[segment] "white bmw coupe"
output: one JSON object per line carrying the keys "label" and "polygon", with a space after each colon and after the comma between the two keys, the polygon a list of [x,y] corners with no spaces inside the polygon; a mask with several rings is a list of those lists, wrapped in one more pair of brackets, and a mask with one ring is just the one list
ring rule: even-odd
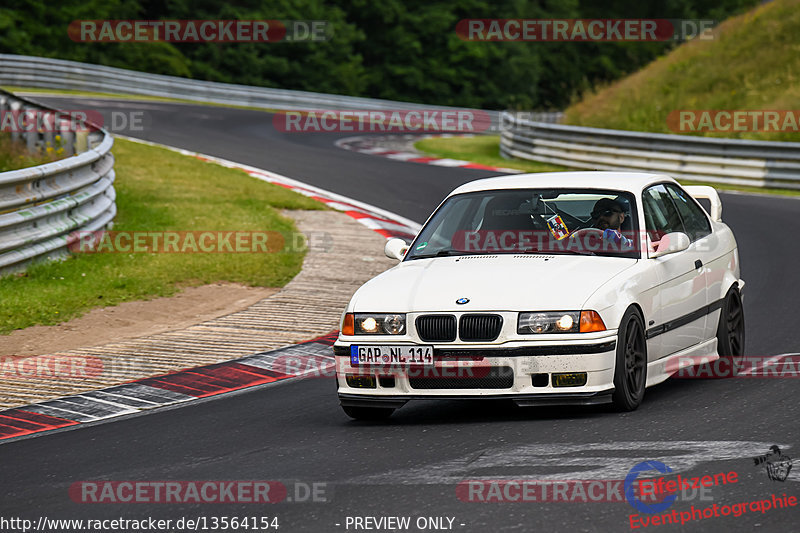
{"label": "white bmw coupe", "polygon": [[[726,358],[734,365],[743,354],[745,336],[739,258],[734,234],[721,219],[722,206],[716,190],[705,186],[683,187],[667,175],[618,172],[559,172],[507,176],[478,180],[458,187],[439,205],[410,245],[401,239],[388,240],[384,251],[401,263],[364,284],[353,296],[343,315],[339,337],[334,346],[339,400],[346,414],[357,419],[383,419],[411,399],[508,398],[520,405],[576,404],[587,405],[611,402],[620,410],[634,410],[641,404],[646,387],[662,382],[683,368]],[[711,205],[708,213],[697,200],[704,199]]]}

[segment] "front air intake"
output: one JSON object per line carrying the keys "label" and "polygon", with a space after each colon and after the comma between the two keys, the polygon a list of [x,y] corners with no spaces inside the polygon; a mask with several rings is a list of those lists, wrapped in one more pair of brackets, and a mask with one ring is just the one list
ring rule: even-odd
{"label": "front air intake", "polygon": [[425,315],[417,318],[415,323],[418,334],[421,340],[428,342],[453,342],[456,338],[456,318],[452,315]]}
{"label": "front air intake", "polygon": [[460,317],[459,330],[459,336],[462,341],[471,342],[489,342],[497,339],[501,331],[503,320],[501,316],[492,314],[467,314]]}

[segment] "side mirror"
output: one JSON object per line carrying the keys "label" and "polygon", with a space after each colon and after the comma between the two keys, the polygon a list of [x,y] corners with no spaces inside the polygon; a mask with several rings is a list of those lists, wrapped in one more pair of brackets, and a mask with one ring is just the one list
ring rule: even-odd
{"label": "side mirror", "polygon": [[399,261],[403,259],[407,251],[409,246],[403,239],[397,238],[392,238],[386,242],[384,250],[386,256],[392,259],[395,259]]}
{"label": "side mirror", "polygon": [[685,233],[679,232],[665,234],[659,242],[656,251],[650,253],[649,257],[654,258],[683,251],[687,249],[690,246],[691,242],[689,238]]}

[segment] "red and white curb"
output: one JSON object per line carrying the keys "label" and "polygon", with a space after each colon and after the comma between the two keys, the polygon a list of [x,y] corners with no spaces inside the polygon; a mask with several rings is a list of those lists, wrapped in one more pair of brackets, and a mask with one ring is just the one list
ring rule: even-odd
{"label": "red and white curb", "polygon": [[[255,354],[231,361],[188,369],[164,375],[146,378],[108,388],[60,398],[0,411],[0,443],[73,426],[101,421],[218,395],[251,387],[302,377],[305,373],[330,371],[334,365],[332,346],[338,335],[337,331],[316,339],[266,352]],[[303,361],[304,372],[294,372],[292,361]]]}
{"label": "red and white curb", "polygon": [[[102,421],[162,407],[179,404],[247,388],[302,377],[304,372],[291,372],[285,363],[287,356],[313,362],[311,372],[330,370],[334,364],[332,346],[338,335],[338,331],[325,336],[275,350],[221,363],[192,368],[164,375],[146,378],[108,388],[60,398],[0,411],[0,443],[74,426]],[[205,161],[241,170],[258,179],[281,186],[322,202],[334,209],[345,213],[367,227],[388,238],[399,237],[412,240],[420,228],[419,224],[389,211],[328,191],[301,182],[273,172],[211,156],[129,137],[122,137],[131,141],[167,149]]]}
{"label": "red and white curb", "polygon": [[418,223],[394,213],[366,203],[323,189],[302,182],[270,171],[238,163],[217,157],[129,137],[117,135],[117,137],[142,144],[163,148],[208,162],[218,164],[225,167],[239,169],[253,177],[288,189],[321,202],[338,211],[343,212],[363,225],[387,238],[399,237],[410,241],[414,238],[421,227]]}
{"label": "red and white curb", "polygon": [[[413,143],[428,138],[473,137],[473,134],[429,134],[427,135],[397,135],[375,136],[355,136],[337,140],[334,144],[340,148],[368,155],[375,155],[405,162],[419,163],[443,167],[477,169],[495,171],[506,174],[524,173],[521,170],[489,166],[463,160],[426,156],[420,152],[413,149]],[[395,147],[399,144],[404,145],[400,150]]]}

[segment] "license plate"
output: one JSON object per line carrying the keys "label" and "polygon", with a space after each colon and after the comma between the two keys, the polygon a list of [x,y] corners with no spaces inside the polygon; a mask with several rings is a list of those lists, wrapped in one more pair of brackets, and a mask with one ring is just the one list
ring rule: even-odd
{"label": "license plate", "polygon": [[350,350],[350,361],[353,366],[360,365],[423,366],[434,366],[433,353],[433,346],[375,346],[351,345]]}

